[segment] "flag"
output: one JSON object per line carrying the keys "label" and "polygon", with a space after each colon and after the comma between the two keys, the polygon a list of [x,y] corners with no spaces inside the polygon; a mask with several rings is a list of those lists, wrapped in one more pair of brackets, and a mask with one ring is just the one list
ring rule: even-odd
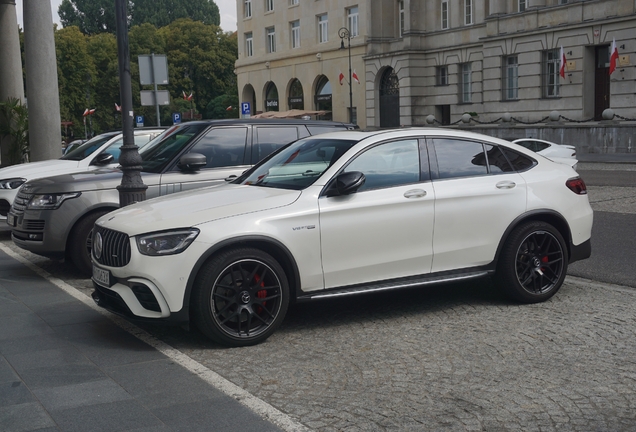
{"label": "flag", "polygon": [[353,80],[355,80],[359,85],[360,83],[360,81],[355,71],[355,68],[352,75]]}
{"label": "flag", "polygon": [[566,60],[565,53],[563,48],[561,45],[560,54],[560,68],[559,73],[562,78],[565,78],[565,74]]}
{"label": "flag", "polygon": [[185,91],[182,91],[183,95],[183,99],[186,100],[188,100],[188,96],[186,95]]}
{"label": "flag", "polygon": [[116,111],[121,112],[121,106],[120,106],[116,103],[115,102],[115,107]]}
{"label": "flag", "polygon": [[95,111],[96,109],[85,109],[84,114],[83,112],[83,117],[87,117],[85,116],[92,115]]}
{"label": "flag", "polygon": [[616,67],[616,63],[618,59],[619,55],[618,53],[618,49],[616,45],[615,38],[613,38],[610,54],[610,60],[609,73],[610,75],[615,71]]}
{"label": "flag", "polygon": [[231,111],[233,108],[231,105],[227,107],[226,110],[227,111]]}
{"label": "flag", "polygon": [[339,77],[338,77],[340,85],[343,85],[344,75],[340,70],[339,73]]}

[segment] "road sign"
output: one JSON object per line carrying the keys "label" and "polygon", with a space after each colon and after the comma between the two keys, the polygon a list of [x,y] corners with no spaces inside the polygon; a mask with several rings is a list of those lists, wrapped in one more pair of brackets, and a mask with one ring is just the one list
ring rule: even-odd
{"label": "road sign", "polygon": [[143,127],[144,125],[144,116],[138,115],[136,117],[135,115],[136,126],[139,127]]}
{"label": "road sign", "polygon": [[181,122],[181,113],[173,113],[172,115],[173,123],[174,125],[182,123]]}
{"label": "road sign", "polygon": [[150,85],[154,84],[163,85],[168,85],[168,77],[167,58],[165,54],[154,54],[150,55],[138,55],[140,78],[140,84],[145,85]]}
{"label": "road sign", "polygon": [[155,101],[155,91],[151,90],[140,90],[141,104],[143,106],[166,105],[170,105],[170,98],[168,90],[160,90],[156,91],[157,99]]}
{"label": "road sign", "polygon": [[241,116],[244,118],[249,118],[251,114],[251,107],[249,102],[242,102],[241,105]]}

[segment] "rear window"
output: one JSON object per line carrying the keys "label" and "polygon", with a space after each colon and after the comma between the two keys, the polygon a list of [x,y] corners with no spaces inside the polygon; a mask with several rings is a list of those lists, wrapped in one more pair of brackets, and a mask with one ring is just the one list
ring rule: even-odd
{"label": "rear window", "polygon": [[105,143],[117,135],[115,134],[110,134],[106,135],[99,135],[95,137],[61,157],[61,159],[66,160],[70,160],[79,161],[84,159],[89,156],[99,148]]}

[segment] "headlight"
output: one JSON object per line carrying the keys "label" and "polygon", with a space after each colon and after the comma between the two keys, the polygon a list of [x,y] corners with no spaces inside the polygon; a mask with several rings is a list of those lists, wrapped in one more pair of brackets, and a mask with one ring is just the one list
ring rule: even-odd
{"label": "headlight", "polygon": [[0,180],[0,189],[15,189],[19,188],[22,184],[26,182],[26,178],[9,178],[11,179],[6,179]]}
{"label": "headlight", "polygon": [[172,231],[153,233],[136,237],[137,248],[141,254],[151,256],[158,256],[176,254],[183,252],[194,240],[199,235],[199,230],[194,228]]}
{"label": "headlight", "polygon": [[39,195],[37,194],[32,197],[27,206],[28,209],[57,209],[65,200],[74,198],[78,197],[82,194],[78,192],[77,193],[55,194],[43,194]]}

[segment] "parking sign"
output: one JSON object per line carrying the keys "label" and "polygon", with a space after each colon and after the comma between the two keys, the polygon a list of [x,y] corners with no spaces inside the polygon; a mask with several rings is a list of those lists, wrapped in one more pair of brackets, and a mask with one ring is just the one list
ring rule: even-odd
{"label": "parking sign", "polygon": [[174,125],[182,123],[181,122],[181,113],[173,113],[172,115],[173,123]]}
{"label": "parking sign", "polygon": [[138,115],[136,117],[135,115],[136,121],[136,126],[139,127],[143,127],[144,125],[144,116]]}
{"label": "parking sign", "polygon": [[245,115],[249,115],[251,114],[251,110],[250,103],[248,102],[245,102],[241,103],[241,114],[245,116]]}

